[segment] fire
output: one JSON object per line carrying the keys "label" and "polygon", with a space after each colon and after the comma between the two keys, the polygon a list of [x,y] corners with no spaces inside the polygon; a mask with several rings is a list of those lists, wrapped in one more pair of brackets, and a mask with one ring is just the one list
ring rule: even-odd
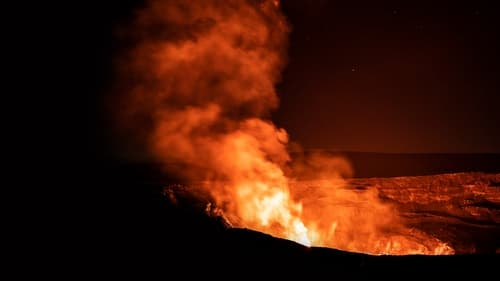
{"label": "fire", "polygon": [[[257,183],[257,186],[241,186],[235,187],[239,194],[237,199],[242,208],[242,220],[250,224],[250,228],[259,229],[265,232],[273,232],[275,235],[287,238],[308,246],[312,245],[309,231],[301,220],[299,216],[301,210],[301,206],[291,201],[289,194],[285,188],[272,188],[264,183]],[[253,193],[257,190],[268,195],[257,196]]]}
{"label": "fire", "polygon": [[[346,188],[339,171],[350,170],[344,159],[319,156],[292,163],[288,150],[288,133],[265,118],[279,103],[274,88],[285,62],[285,50],[289,28],[276,0],[256,0],[252,1],[230,0],[224,1],[208,0],[188,1],[174,0],[169,1],[152,1],[138,13],[134,26],[128,33],[136,44],[120,64],[125,98],[119,113],[123,126],[148,147],[156,159],[166,163],[173,162],[181,164],[169,171],[193,181],[204,180],[203,188],[209,191],[216,204],[234,226],[250,228],[310,246],[324,246],[376,254],[448,254],[454,252],[449,246],[422,233],[413,233],[399,222],[397,211],[381,201],[374,190],[359,191]],[[305,175],[321,181],[301,184],[298,178]]]}
{"label": "fire", "polygon": [[[416,254],[436,255],[453,254],[454,250],[447,244],[427,234],[405,226],[392,206],[382,203],[378,197],[376,189],[359,191],[350,189],[342,179],[329,180],[285,183],[285,186],[271,185],[261,182],[248,182],[226,186],[230,190],[236,190],[236,196],[230,196],[228,200],[233,204],[229,205],[220,198],[225,198],[223,194],[214,196],[221,206],[225,206],[223,212],[232,226],[248,228],[268,233],[275,236],[292,240],[307,246],[320,246],[373,254],[391,254],[395,255]],[[205,182],[204,187],[219,191],[225,188],[215,187],[219,183]]]}

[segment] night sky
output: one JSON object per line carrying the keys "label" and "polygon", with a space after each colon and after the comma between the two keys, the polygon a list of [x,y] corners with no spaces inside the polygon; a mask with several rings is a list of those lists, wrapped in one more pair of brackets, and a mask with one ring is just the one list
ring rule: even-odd
{"label": "night sky", "polygon": [[305,147],[357,151],[392,152],[500,152],[500,54],[500,11],[492,6],[480,5],[474,0],[457,6],[458,1],[374,1],[369,5],[356,1],[283,1],[285,10],[293,27],[289,52],[290,61],[280,86],[281,107],[275,116],[276,122],[288,130],[292,138],[301,142]]}
{"label": "night sky", "polygon": [[[281,81],[277,88],[281,102],[280,108],[271,116],[274,122],[288,131],[292,141],[299,142],[305,149],[327,149],[347,151],[410,153],[455,153],[500,152],[500,115],[498,111],[500,104],[500,17],[498,8],[471,1],[459,5],[457,1],[397,1],[353,1],[336,1],[316,0],[312,1],[282,0],[282,7],[292,27],[288,53],[289,60]],[[77,19],[78,49],[74,62],[80,66],[78,71],[84,76],[80,81],[81,102],[87,109],[89,139],[100,153],[107,153],[111,136],[103,103],[113,83],[113,61],[118,51],[123,47],[113,34],[116,27],[127,22],[134,7],[139,6],[141,1],[109,1],[105,4],[92,5],[87,3],[75,8],[83,15]]]}

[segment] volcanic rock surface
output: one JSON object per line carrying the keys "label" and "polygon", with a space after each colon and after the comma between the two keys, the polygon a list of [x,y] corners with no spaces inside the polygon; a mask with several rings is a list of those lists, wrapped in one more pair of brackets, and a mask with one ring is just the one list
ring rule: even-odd
{"label": "volcanic rock surface", "polygon": [[[500,249],[500,190],[498,186],[500,179],[500,174],[470,173],[456,173],[427,176],[381,178],[349,179],[342,188],[363,191],[369,189],[377,189],[380,198],[388,204],[395,206],[402,218],[403,224],[413,231],[403,235],[414,235],[417,240],[418,233],[423,233],[447,243],[453,248],[456,254],[485,254],[498,253]],[[216,208],[209,195],[192,186],[186,185],[171,185],[166,187],[164,193],[170,204],[185,206],[189,206],[200,213],[204,212],[208,215],[215,218],[222,226],[230,228],[231,221],[226,218],[223,212]],[[290,188],[299,188],[304,192],[312,192],[316,189],[325,188],[324,183],[317,181],[302,181],[292,184]]]}
{"label": "volcanic rock surface", "polygon": [[[202,272],[213,277],[226,277],[243,276],[261,278],[270,274],[277,277],[324,276],[339,277],[343,280],[372,278],[399,279],[414,276],[422,278],[433,277],[454,278],[467,274],[475,278],[486,277],[497,273],[500,262],[499,247],[499,214],[500,174],[462,173],[417,177],[349,179],[345,188],[364,190],[377,187],[381,199],[397,206],[407,224],[436,236],[454,247],[457,255],[445,256],[376,256],[322,247],[306,247],[294,242],[251,230],[230,227],[214,206],[209,196],[186,184],[165,184],[164,179],[153,176],[149,168],[141,170],[136,167],[128,169],[123,168],[104,170],[100,182],[114,196],[103,202],[106,209],[96,221],[99,227],[100,239],[95,244],[99,254],[95,256],[93,263],[97,263],[113,276],[139,272],[144,280],[148,274],[180,274],[186,278]],[[304,183],[306,187],[313,188],[314,182]]]}

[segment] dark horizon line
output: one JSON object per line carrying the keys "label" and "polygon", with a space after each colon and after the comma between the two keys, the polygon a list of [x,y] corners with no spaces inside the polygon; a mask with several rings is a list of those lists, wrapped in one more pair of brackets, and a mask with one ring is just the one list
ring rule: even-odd
{"label": "dark horizon line", "polygon": [[[457,153],[449,152],[406,152],[402,153],[396,152],[382,152],[352,151],[348,151],[325,149],[303,149],[305,150],[288,151],[292,157],[302,153],[306,154],[315,152],[328,153],[330,154],[349,157],[350,156],[356,156],[360,157],[367,156],[438,156],[477,156],[475,157],[487,156],[489,159],[493,158],[500,161],[500,152],[494,152],[490,153],[486,152],[461,152]],[[155,164],[164,165],[179,164],[183,161],[161,161],[157,159],[145,157],[141,159],[135,158],[124,158],[119,156],[108,158],[107,159],[113,162],[117,161],[117,162],[133,164],[148,164],[157,165]]]}
{"label": "dark horizon line", "polygon": [[[380,154],[411,155],[416,155],[420,154],[425,155],[499,155],[500,157],[500,152],[390,152],[368,151],[344,150],[329,149],[315,148],[310,149],[304,149],[301,151],[308,152],[319,152],[342,153],[351,154],[349,153],[362,154]],[[299,150],[295,151],[293,150],[289,150],[290,153],[297,153],[302,152]]]}

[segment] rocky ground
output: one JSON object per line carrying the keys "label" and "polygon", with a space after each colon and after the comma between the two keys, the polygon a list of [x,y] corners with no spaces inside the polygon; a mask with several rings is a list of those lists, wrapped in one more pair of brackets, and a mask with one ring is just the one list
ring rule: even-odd
{"label": "rocky ground", "polygon": [[[343,280],[372,278],[397,279],[410,277],[425,278],[457,278],[466,275],[475,278],[497,274],[500,255],[494,252],[498,250],[498,214],[499,174],[458,174],[423,177],[370,178],[349,180],[347,188],[355,189],[378,188],[382,199],[398,206],[406,218],[406,222],[422,229],[436,229],[434,225],[447,225],[439,232],[440,237],[453,243],[460,253],[475,253],[446,256],[374,256],[318,247],[305,247],[296,243],[247,229],[229,228],[220,217],[207,215],[206,202],[193,195],[186,185],[170,184],[149,169],[127,168],[120,167],[111,169],[103,169],[97,181],[91,183],[95,189],[102,192],[97,202],[88,206],[88,212],[95,214],[91,236],[84,237],[78,242],[88,244],[86,255],[82,256],[84,264],[97,268],[100,275],[113,277],[137,275],[143,280],[158,274],[165,277],[180,276],[184,279],[196,276],[201,273],[205,276],[222,279],[243,277],[256,278],[277,277],[281,278],[305,276],[310,278],[329,276]],[[445,189],[446,195],[428,197],[430,193],[442,194]]]}
{"label": "rocky ground", "polygon": [[379,196],[397,207],[404,219],[406,225],[417,228],[451,244],[457,254],[472,253],[499,253],[500,246],[500,174],[470,173],[456,173],[426,176],[383,178],[353,179],[348,182],[351,186],[357,188],[375,188],[379,190]]}

